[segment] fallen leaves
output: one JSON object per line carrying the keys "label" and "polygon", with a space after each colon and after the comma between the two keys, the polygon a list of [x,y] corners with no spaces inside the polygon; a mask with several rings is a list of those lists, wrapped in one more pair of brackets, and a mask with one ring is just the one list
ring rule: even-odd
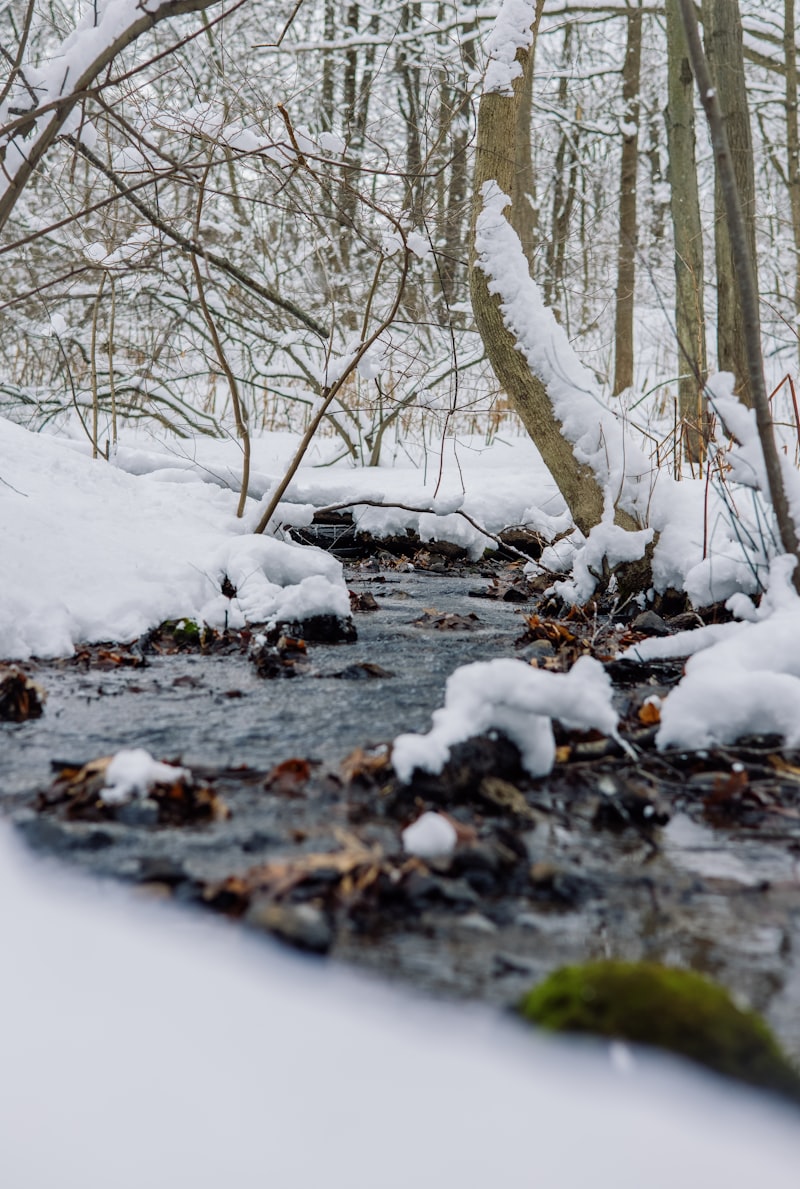
{"label": "fallen leaves", "polygon": [[207,785],[197,783],[182,769],[176,768],[175,780],[154,783],[148,790],[146,797],[134,797],[120,804],[106,803],[103,797],[107,771],[113,757],[105,755],[82,765],[63,765],[50,788],[37,797],[36,808],[41,812],[56,809],[61,811],[67,819],[91,821],[118,820],[134,825],[185,826],[225,820],[231,815],[226,802]]}
{"label": "fallen leaves", "polygon": [[0,667],[0,721],[23,722],[30,719],[42,717],[46,695],[45,690],[17,666]]}
{"label": "fallen leaves", "polygon": [[455,613],[443,613],[435,608],[426,608],[420,616],[411,621],[412,626],[440,631],[474,631],[483,626],[479,617],[474,613],[463,615]]}

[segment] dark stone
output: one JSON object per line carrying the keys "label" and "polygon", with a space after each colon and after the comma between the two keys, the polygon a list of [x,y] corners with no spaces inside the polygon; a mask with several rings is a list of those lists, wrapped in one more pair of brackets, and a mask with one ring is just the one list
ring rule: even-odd
{"label": "dark stone", "polygon": [[650,636],[663,637],[671,634],[670,629],[662,617],[652,610],[645,610],[635,617],[630,626],[637,631],[643,632]]}
{"label": "dark stone", "polygon": [[159,807],[157,802],[149,798],[135,798],[115,808],[114,815],[115,820],[129,826],[138,827],[150,827],[158,824],[159,816]]}
{"label": "dark stone", "polygon": [[254,928],[268,932],[298,948],[320,954],[328,953],[333,943],[334,932],[330,922],[322,910],[311,904],[287,904],[277,903],[265,897],[259,897],[252,901],[244,918],[246,924]]}
{"label": "dark stone", "polygon": [[283,636],[314,642],[333,643],[354,643],[357,639],[357,632],[351,617],[344,617],[331,614],[312,615],[306,619],[279,623],[267,632],[267,640],[271,643],[275,643]]}
{"label": "dark stone", "polygon": [[113,846],[115,839],[111,832],[95,826],[88,826],[82,823],[65,823],[48,818],[38,817],[18,822],[18,827],[23,833],[28,844],[34,848],[56,853],[78,850],[96,851]]}

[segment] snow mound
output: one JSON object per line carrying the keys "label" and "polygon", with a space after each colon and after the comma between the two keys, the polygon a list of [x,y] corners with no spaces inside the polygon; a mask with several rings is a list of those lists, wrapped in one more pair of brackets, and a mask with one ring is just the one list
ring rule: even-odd
{"label": "snow mound", "polygon": [[425,735],[405,734],[395,739],[392,755],[394,769],[401,780],[409,782],[415,769],[436,773],[441,772],[449,757],[452,745],[493,730],[502,732],[519,747],[524,767],[533,776],[542,776],[551,770],[556,755],[551,720],[557,717],[567,728],[586,729],[594,728],[616,736],[617,716],[611,701],[611,683],[601,664],[591,657],[579,659],[567,675],[535,669],[520,660],[505,658],[471,664],[457,669],[447,681],[444,707],[434,713],[432,730]]}
{"label": "snow mound", "polygon": [[741,594],[727,601],[729,607],[742,621],[723,625],[714,625],[662,639],[649,639],[626,650],[620,659],[645,660],[668,657],[689,656],[684,677],[663,703],[657,743],[662,748],[673,746],[695,749],[730,743],[748,734],[779,734],[790,747],[800,743],[800,601],[791,583],[794,559],[783,555],[772,562],[768,589],[758,609]]}
{"label": "snow mound", "polygon": [[[165,484],[152,474],[132,475],[103,459],[91,460],[65,440],[33,433],[0,417],[0,551],[4,577],[0,592],[0,657],[8,660],[71,655],[77,642],[128,641],[166,620],[188,618],[219,626],[274,619],[303,619],[313,614],[349,614],[349,604],[340,564],[322,551],[249,534],[235,515],[236,493],[211,483]],[[237,598],[229,601],[220,592],[223,575],[237,587]]]}

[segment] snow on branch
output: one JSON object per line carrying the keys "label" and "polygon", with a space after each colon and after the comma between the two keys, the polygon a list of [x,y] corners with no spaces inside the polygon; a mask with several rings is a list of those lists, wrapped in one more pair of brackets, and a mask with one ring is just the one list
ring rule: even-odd
{"label": "snow on branch", "polygon": [[77,130],[76,108],[97,77],[121,51],[160,22],[171,17],[204,10],[218,4],[218,0],[101,0],[91,7],[50,58],[38,67],[26,65],[20,75],[20,80],[0,109],[0,230],[4,225],[26,184],[57,136]]}

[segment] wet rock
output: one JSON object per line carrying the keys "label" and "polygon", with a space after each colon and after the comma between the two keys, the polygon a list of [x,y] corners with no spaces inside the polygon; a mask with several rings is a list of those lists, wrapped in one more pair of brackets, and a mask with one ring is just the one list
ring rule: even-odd
{"label": "wet rock", "polygon": [[115,837],[111,831],[96,826],[82,823],[57,821],[52,819],[35,817],[31,819],[25,819],[17,822],[18,827],[23,833],[28,844],[34,848],[58,854],[77,850],[94,851],[105,849],[114,845]]}
{"label": "wet rock", "polygon": [[159,805],[155,800],[148,798],[143,798],[130,801],[114,808],[113,815],[115,820],[129,826],[138,827],[151,827],[157,825],[159,820]]}
{"label": "wet rock", "polygon": [[599,895],[599,890],[593,882],[576,874],[562,871],[547,862],[539,862],[532,865],[529,871],[529,876],[533,898],[563,908],[579,908],[589,900]]}
{"label": "wet rock", "polygon": [[523,779],[520,752],[516,745],[502,734],[494,732],[490,735],[478,736],[452,746],[450,758],[439,775],[416,770],[410,783],[397,788],[395,796],[399,806],[421,796],[441,804],[455,803],[474,796],[480,800],[479,789],[484,778],[493,777],[513,783]]}
{"label": "wet rock", "polygon": [[493,934],[497,932],[497,927],[488,917],[477,911],[472,911],[458,917],[454,923],[459,930],[477,933]]}
{"label": "wet rock", "polygon": [[652,610],[645,610],[636,616],[632,621],[631,626],[633,630],[645,633],[650,636],[663,637],[671,634],[670,628],[662,617]]}
{"label": "wet rock", "polygon": [[259,677],[270,680],[301,676],[309,672],[310,666],[305,640],[292,636],[280,635],[274,643],[264,637],[258,637],[253,641],[248,654]]}
{"label": "wet rock", "polygon": [[23,722],[27,720],[40,717],[43,713],[46,694],[43,688],[35,682],[19,666],[0,666],[0,721]]}
{"label": "wet rock", "polygon": [[544,639],[539,640],[535,640],[523,647],[518,654],[519,658],[529,662],[556,656],[556,650],[551,641]]}
{"label": "wet rock", "polygon": [[330,675],[335,678],[345,680],[370,680],[393,677],[394,673],[373,662],[358,662]]}
{"label": "wet rock", "polygon": [[309,642],[336,643],[354,643],[357,639],[357,632],[352,618],[329,614],[317,614],[302,620],[281,622],[267,632],[266,637],[269,643],[277,643],[281,636],[303,640]]}
{"label": "wet rock", "polygon": [[141,858],[137,861],[136,870],[134,874],[137,882],[163,884],[171,887],[187,880],[187,874],[183,865],[179,860],[167,855],[148,855]]}
{"label": "wet rock", "polygon": [[287,904],[277,903],[265,897],[256,897],[251,903],[244,917],[245,923],[254,928],[271,933],[292,945],[311,952],[325,954],[330,950],[334,939],[334,931],[325,913],[319,908],[310,904]]}

